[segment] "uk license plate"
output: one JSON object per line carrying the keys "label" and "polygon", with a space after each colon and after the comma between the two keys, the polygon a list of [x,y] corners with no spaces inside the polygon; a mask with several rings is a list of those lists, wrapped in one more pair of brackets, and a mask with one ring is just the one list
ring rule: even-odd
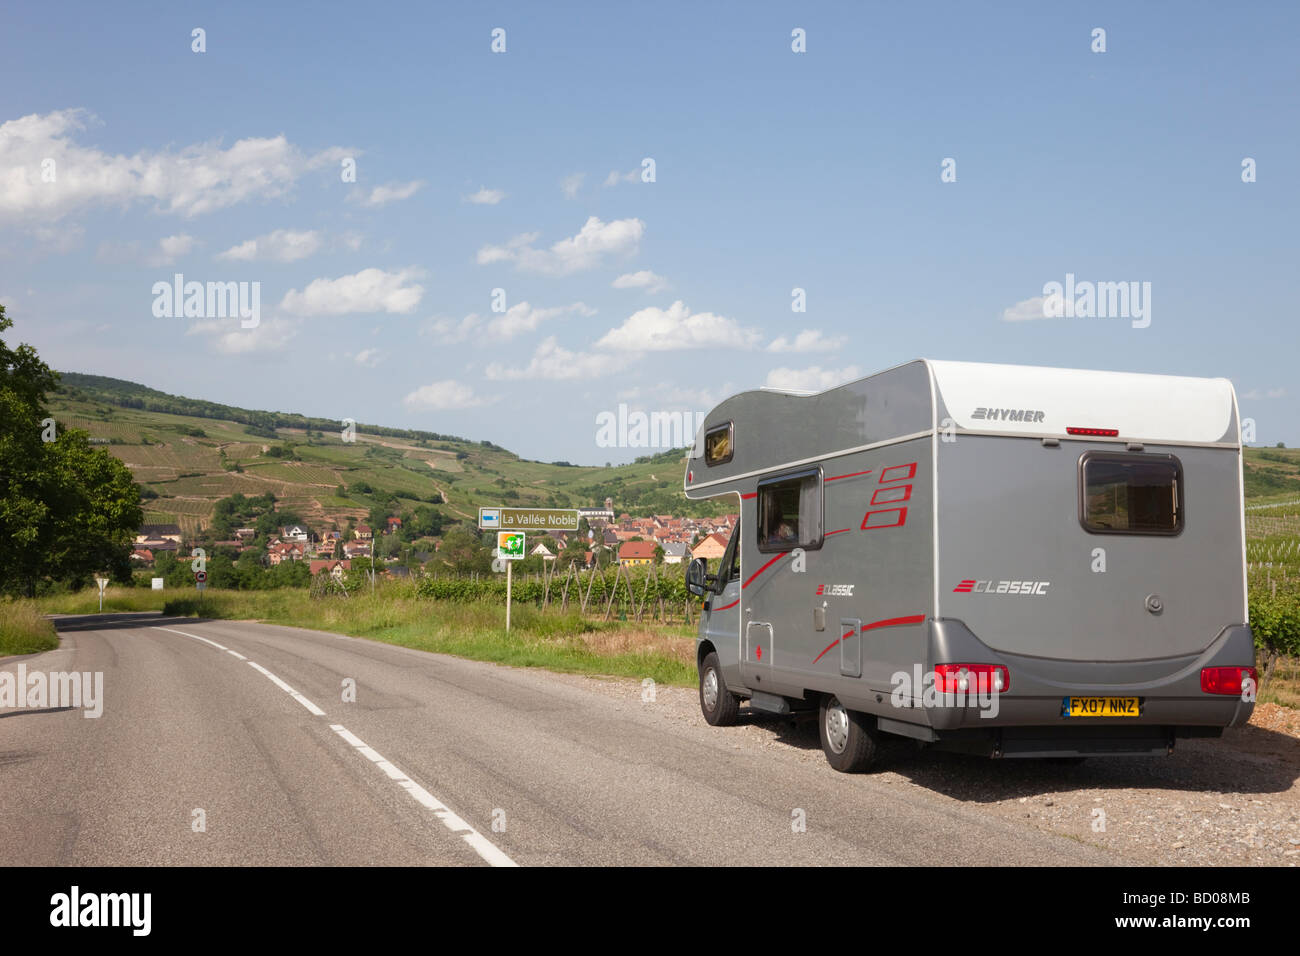
{"label": "uk license plate", "polygon": [[1100,717],[1113,718],[1136,717],[1140,716],[1140,697],[1067,697],[1063,699],[1062,717]]}

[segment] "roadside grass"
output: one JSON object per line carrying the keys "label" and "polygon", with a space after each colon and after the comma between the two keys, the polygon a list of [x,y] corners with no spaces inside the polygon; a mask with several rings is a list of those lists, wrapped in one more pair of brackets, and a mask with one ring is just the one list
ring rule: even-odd
{"label": "roadside grass", "polygon": [[[155,591],[148,588],[127,588],[110,586],[106,592],[103,604],[104,613],[123,612],[162,611],[166,600],[165,595],[169,592]],[[44,596],[33,602],[41,614],[93,614],[99,612],[98,590],[91,588],[80,591]]]}
{"label": "roadside grass", "polygon": [[1263,681],[1257,699],[1262,703],[1273,703],[1292,708],[1300,708],[1300,659],[1289,657],[1278,657],[1271,674]]}
{"label": "roadside grass", "polygon": [[0,657],[28,654],[51,650],[58,646],[59,640],[53,624],[43,616],[42,611],[36,602],[23,599],[1,599],[0,604]]}
{"label": "roadside grass", "polygon": [[[250,620],[345,634],[426,651],[522,667],[538,667],[560,672],[651,679],[660,684],[695,686],[694,630],[687,627],[585,619],[581,614],[516,604],[512,610],[510,632],[505,631],[505,606],[496,603],[452,601],[418,597],[410,584],[398,582],[383,585],[373,598],[367,591],[350,597],[313,598],[307,591],[289,588],[263,591],[205,590],[201,601],[196,591],[109,590],[104,600],[104,612],[161,611],[167,614],[229,620]],[[38,603],[40,613],[84,614],[98,611],[98,595],[94,590],[42,598]]]}

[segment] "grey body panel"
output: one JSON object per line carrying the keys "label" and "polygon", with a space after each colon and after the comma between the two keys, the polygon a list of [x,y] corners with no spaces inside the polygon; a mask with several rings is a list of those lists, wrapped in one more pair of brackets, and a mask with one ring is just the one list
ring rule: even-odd
{"label": "grey body panel", "polygon": [[[1253,666],[1255,653],[1246,617],[1239,447],[1172,445],[1129,450],[1124,443],[1063,438],[1052,448],[1039,439],[948,430],[948,442],[934,428],[945,412],[924,362],[914,362],[812,397],[750,391],[726,400],[707,416],[704,428],[734,422],[733,458],[712,468],[691,457],[685,489],[689,498],[734,494],[740,497],[741,580],[728,582],[701,619],[700,653],[715,649],[729,690],[744,697],[757,693],[809,701],[833,693],[850,709],[878,716],[882,729],[934,742],[986,736],[997,754],[1165,752],[1172,734],[1239,725],[1249,719],[1252,703],[1200,691],[1202,666]],[[1175,454],[1183,466],[1185,521],[1179,536],[1092,535],[1079,522],[1078,458],[1091,448],[1122,454]],[[821,468],[824,540],[818,548],[804,549],[800,572],[792,555],[761,552],[756,543],[758,482],[811,468]],[[919,696],[895,695],[899,676],[956,662],[1005,665],[1012,681],[992,718],[973,707],[924,707]],[[1139,718],[1061,718],[1062,698],[1069,696],[1137,696],[1143,701]],[[968,579],[1051,582],[1043,594],[955,593]],[[1106,549],[1106,572],[1093,571],[1095,548]],[[1150,593],[1163,599],[1159,615],[1146,610]]]}

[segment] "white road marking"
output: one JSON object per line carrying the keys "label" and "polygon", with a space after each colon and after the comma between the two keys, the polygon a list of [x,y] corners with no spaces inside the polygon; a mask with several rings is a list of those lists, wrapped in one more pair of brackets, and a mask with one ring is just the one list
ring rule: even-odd
{"label": "white road marking", "polygon": [[271,672],[252,660],[246,662],[256,670],[265,676],[297,701],[315,716],[324,716],[325,712],[307,698]]}
{"label": "white road marking", "polygon": [[203,642],[223,651],[229,652],[229,648],[216,642],[198,635],[166,627],[157,627],[158,630],[162,630],[183,635]]}
{"label": "white road marking", "polygon": [[423,806],[430,810],[451,832],[460,836],[481,858],[494,867],[517,867],[517,863],[421,786],[413,781],[395,766],[341,725],[332,723],[331,728],[350,745],[378,767]]}
{"label": "white road marking", "polygon": [[244,661],[268,678],[297,701],[315,716],[324,716],[325,712],[304,696],[278,677],[257,663],[250,661],[244,656],[216,642],[195,634],[165,627],[158,627],[157,629],[179,634],[201,641]]}
{"label": "white road marking", "polygon": [[[373,763],[420,804],[431,811],[452,833],[458,835],[488,864],[495,867],[518,867],[517,863],[443,803],[341,725],[334,724],[330,727],[352,747]],[[157,628],[204,642],[246,662],[291,696],[315,716],[326,716],[324,711],[269,670],[221,644],[198,635],[166,627]]]}

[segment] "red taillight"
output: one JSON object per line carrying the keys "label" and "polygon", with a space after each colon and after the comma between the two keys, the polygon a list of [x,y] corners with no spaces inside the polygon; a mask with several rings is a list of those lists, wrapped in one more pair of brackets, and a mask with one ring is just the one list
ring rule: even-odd
{"label": "red taillight", "polygon": [[1249,679],[1253,688],[1257,683],[1257,673],[1255,667],[1208,667],[1201,670],[1201,690],[1206,693],[1222,695],[1240,696],[1243,692],[1243,681]]}
{"label": "red taillight", "polygon": [[1008,691],[1010,686],[1009,669],[1002,665],[982,664],[940,664],[935,666],[936,689],[942,693],[971,692],[995,692],[1002,693]]}
{"label": "red taillight", "polygon": [[1119,433],[1117,429],[1097,428],[1087,427],[1067,426],[1067,434],[1081,436],[1104,437],[1118,437]]}

